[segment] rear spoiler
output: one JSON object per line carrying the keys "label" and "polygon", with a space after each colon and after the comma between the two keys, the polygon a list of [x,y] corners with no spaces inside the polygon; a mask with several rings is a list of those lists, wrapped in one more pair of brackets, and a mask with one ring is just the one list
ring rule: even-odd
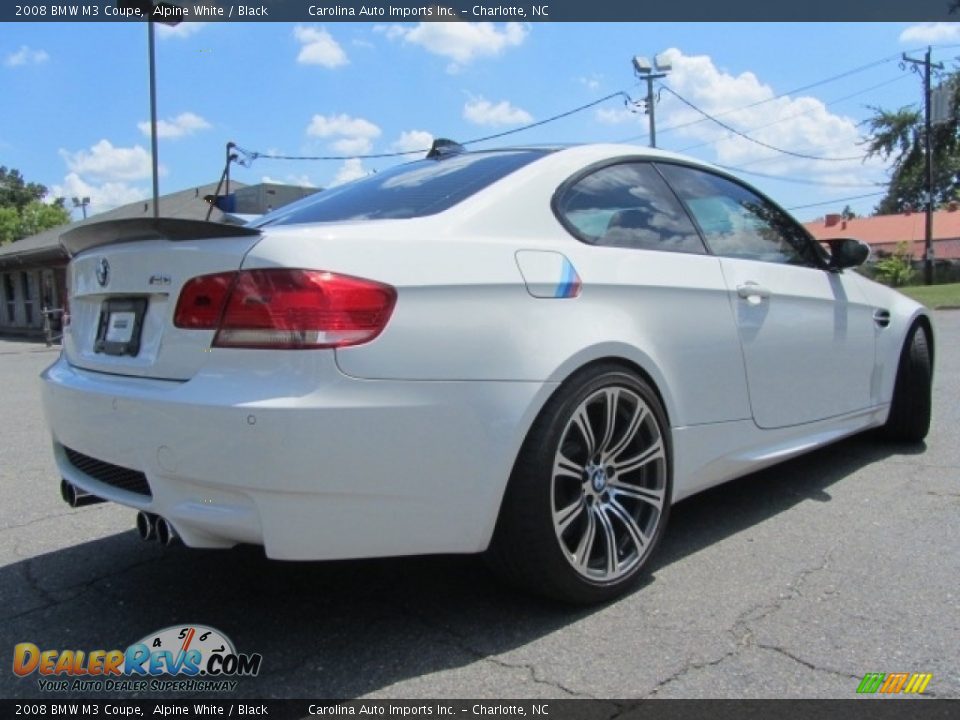
{"label": "rear spoiler", "polygon": [[118,243],[152,239],[164,239],[175,241],[215,238],[255,236],[261,234],[259,229],[244,226],[197,220],[173,218],[131,218],[85,224],[63,233],[60,237],[60,244],[71,257],[81,252],[95,247]]}

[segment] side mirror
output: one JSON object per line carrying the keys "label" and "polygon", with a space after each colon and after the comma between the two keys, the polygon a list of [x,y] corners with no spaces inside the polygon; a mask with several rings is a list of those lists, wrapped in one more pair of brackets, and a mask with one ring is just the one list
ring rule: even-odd
{"label": "side mirror", "polygon": [[834,270],[860,266],[868,259],[871,251],[870,246],[863,242],[852,238],[842,238],[840,239],[831,239],[824,241],[830,246],[830,254],[829,269]]}

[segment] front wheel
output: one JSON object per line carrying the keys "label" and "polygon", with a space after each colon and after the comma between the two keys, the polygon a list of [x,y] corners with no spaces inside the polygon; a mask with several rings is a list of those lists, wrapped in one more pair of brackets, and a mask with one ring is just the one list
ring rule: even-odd
{"label": "front wheel", "polygon": [[643,379],[615,365],[589,367],[566,382],[546,405],[528,435],[510,479],[490,552],[496,566],[512,579],[541,595],[580,604],[604,601],[626,592],[636,581],[663,532],[669,511],[672,472],[670,439],[665,414],[658,397]]}
{"label": "front wheel", "polygon": [[887,421],[882,430],[884,437],[895,441],[917,443],[922,441],[928,433],[931,419],[932,405],[932,363],[928,337],[925,329],[917,323],[912,328],[903,347],[897,373],[890,411]]}

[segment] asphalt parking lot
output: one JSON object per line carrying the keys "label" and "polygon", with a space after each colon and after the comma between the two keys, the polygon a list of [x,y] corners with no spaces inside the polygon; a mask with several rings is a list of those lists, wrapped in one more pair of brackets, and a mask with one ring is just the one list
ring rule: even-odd
{"label": "asphalt parking lot", "polygon": [[120,649],[153,631],[180,623],[204,623],[226,632],[240,651],[264,654],[261,675],[240,682],[235,697],[505,698],[776,697],[851,698],[865,672],[933,672],[927,695],[960,698],[960,310],[936,313],[938,332],[934,425],[925,447],[890,446],[862,435],[695,497],[675,506],[668,533],[641,588],[617,603],[586,611],[547,605],[502,586],[476,558],[444,557],[305,564],[266,561],[257,548],[199,552],[142,543],[133,531],[134,511],[107,504],[72,510],[62,502],[39,403],[38,373],[56,357],[42,345],[0,340],[0,659],[0,698],[42,697],[35,678],[15,678],[9,667],[15,643],[30,641],[42,648]]}

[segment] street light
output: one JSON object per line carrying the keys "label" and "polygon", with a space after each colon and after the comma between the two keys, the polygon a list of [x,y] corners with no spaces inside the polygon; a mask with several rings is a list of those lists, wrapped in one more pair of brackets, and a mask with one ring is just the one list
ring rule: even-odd
{"label": "street light", "polygon": [[86,196],[81,199],[77,197],[72,197],[72,203],[74,208],[81,208],[83,215],[83,220],[87,219],[87,208],[90,204],[90,197]]}
{"label": "street light", "polygon": [[[154,0],[117,0],[116,6],[121,9],[128,9],[139,10],[141,15],[146,18],[148,27],[149,78],[150,92],[151,140],[153,199],[153,218],[159,217],[158,200],[159,196],[158,185],[158,149],[156,95],[156,75],[154,23],[158,22],[170,26],[178,25],[180,21],[173,19],[154,20],[154,9],[159,8],[172,8],[176,7],[163,2],[158,2]],[[161,14],[161,17],[177,17],[176,13],[171,14]]]}
{"label": "street light", "polygon": [[632,61],[635,72],[641,79],[645,79],[647,83],[646,112],[649,117],[649,123],[650,147],[656,147],[655,108],[653,89],[653,81],[665,77],[672,69],[672,64],[662,54],[654,57],[653,65],[645,56],[635,56]]}

